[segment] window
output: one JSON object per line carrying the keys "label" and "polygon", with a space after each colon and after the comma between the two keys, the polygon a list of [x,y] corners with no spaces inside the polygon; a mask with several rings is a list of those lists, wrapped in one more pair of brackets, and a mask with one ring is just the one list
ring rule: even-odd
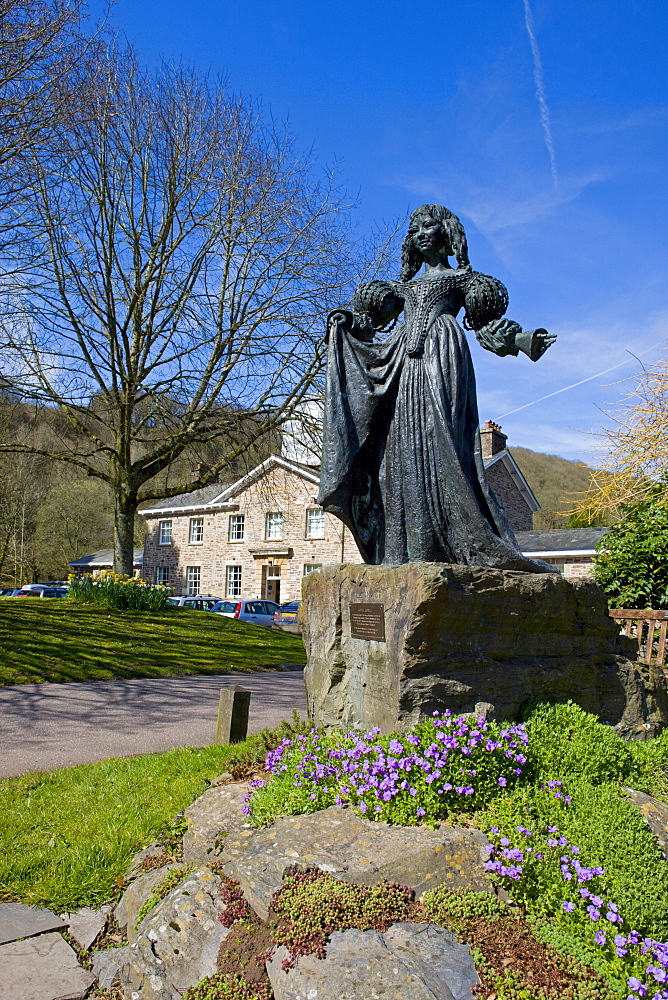
{"label": "window", "polygon": [[169,567],[156,567],[156,584],[165,586],[169,586]]}
{"label": "window", "polygon": [[189,539],[191,544],[194,543],[203,543],[203,518],[190,518],[190,524]]}
{"label": "window", "polygon": [[314,571],[320,568],[322,564],[304,564],[303,569],[303,575],[305,576]]}
{"label": "window", "polygon": [[321,539],[325,537],[325,511],[319,508],[308,509],[306,513],[306,538]]}
{"label": "window", "polygon": [[283,536],[283,514],[278,512],[272,512],[266,514],[266,534],[265,536],[267,540],[281,540]]}
{"label": "window", "polygon": [[194,595],[199,594],[201,578],[201,566],[186,566],[186,577],[187,591],[188,595]]}
{"label": "window", "polygon": [[159,523],[159,545],[172,545],[172,520],[161,520]]}
{"label": "window", "polygon": [[243,514],[236,514],[229,517],[229,541],[241,541],[244,539],[245,517]]}
{"label": "window", "polygon": [[226,596],[229,598],[237,598],[241,596],[241,579],[242,567],[239,565],[230,565],[226,567]]}

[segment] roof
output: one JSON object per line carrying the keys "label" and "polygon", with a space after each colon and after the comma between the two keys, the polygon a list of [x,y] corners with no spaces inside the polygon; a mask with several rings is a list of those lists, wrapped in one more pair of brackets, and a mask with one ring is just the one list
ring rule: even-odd
{"label": "roof", "polygon": [[540,505],[511,453],[506,449],[504,449],[483,460],[485,469],[488,469],[498,463],[503,464],[511,478],[515,487],[523,498],[530,511],[536,511],[540,510]]}
{"label": "roof", "polygon": [[142,514],[147,510],[155,511],[184,509],[209,505],[225,492],[234,481],[224,483],[214,483],[191,492],[177,495],[154,503],[150,507],[138,512]]}
{"label": "roof", "polygon": [[[114,561],[114,553],[113,549],[104,549],[67,563],[72,567],[85,567],[87,566],[98,567],[112,566]],[[143,563],[144,547],[134,547],[133,563],[137,566],[141,566]]]}
{"label": "roof", "polygon": [[293,472],[317,486],[319,482],[318,470],[312,467],[290,461],[278,456],[272,455],[238,480],[225,484],[217,484],[164,500],[152,506],[138,511],[141,516],[153,516],[168,513],[178,514],[187,510],[204,509],[218,509],[228,507],[234,503],[234,497],[253,483],[273,467],[280,467]]}
{"label": "roof", "polygon": [[525,555],[574,554],[594,554],[597,544],[609,528],[603,527],[548,529],[516,532],[516,539],[521,550]]}

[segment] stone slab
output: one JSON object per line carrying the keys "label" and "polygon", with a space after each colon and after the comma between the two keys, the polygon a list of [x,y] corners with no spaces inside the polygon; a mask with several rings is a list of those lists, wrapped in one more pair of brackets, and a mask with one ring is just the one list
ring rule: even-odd
{"label": "stone slab", "polygon": [[403,923],[394,925],[385,932],[350,930],[333,933],[327,946],[325,960],[308,955],[299,957],[296,965],[286,971],[282,969],[282,962],[288,955],[287,948],[279,947],[266,965],[276,1000],[305,1000],[310,997],[319,1000],[366,1000],[379,996],[386,1000],[473,1000],[473,989],[479,980],[467,947],[457,943],[450,933],[434,925]]}
{"label": "stone slab", "polygon": [[0,903],[0,945],[13,941],[38,935],[51,931],[62,929],[66,927],[66,922],[58,916],[45,908],[33,907],[23,904],[10,902],[8,903]]}
{"label": "stone slab", "polygon": [[0,1000],[79,1000],[86,996],[95,979],[93,974],[79,965],[74,951],[58,933],[51,932],[20,941],[15,941],[0,946]]}
{"label": "stone slab", "polygon": [[286,867],[295,864],[318,867],[345,881],[374,884],[385,879],[410,886],[419,895],[427,889],[446,882],[453,888],[468,888],[480,891],[492,891],[485,869],[487,839],[479,831],[443,826],[436,830],[420,827],[405,827],[366,820],[345,807],[332,806],[310,815],[281,817],[269,828],[254,831],[246,846],[244,854],[222,863],[225,873],[239,882],[249,903],[262,919],[266,919],[272,894],[280,887]]}
{"label": "stone slab", "polygon": [[102,989],[109,989],[119,985],[118,973],[121,966],[128,958],[131,953],[131,946],[126,946],[118,948],[111,948],[95,952],[90,956],[91,960],[92,970],[98,981],[98,987]]}
{"label": "stone slab", "polygon": [[224,861],[243,854],[250,839],[255,831],[250,825],[246,815],[242,813],[243,801],[251,786],[243,781],[208,788],[185,812],[188,828],[183,840],[183,860],[189,864],[205,864],[213,860]]}
{"label": "stone slab", "polygon": [[635,804],[657,840],[664,857],[668,860],[668,805],[649,795],[626,787],[624,791],[628,799]]}
{"label": "stone slab", "polygon": [[[528,700],[573,701],[613,726],[625,739],[658,734],[668,723],[668,698],[662,670],[633,663],[630,643],[609,616],[604,593],[591,581],[566,579],[555,573],[530,573],[440,563],[411,563],[393,566],[349,565],[324,567],[305,578],[299,614],[308,661],[304,675],[310,719],[317,725],[362,729],[379,725],[385,733],[409,727],[436,710],[470,714],[481,701],[492,705],[496,719],[515,719]],[[350,606],[361,603],[384,606],[385,642],[366,640],[351,636]]]}
{"label": "stone slab", "polygon": [[97,910],[87,907],[71,913],[64,914],[63,918],[68,925],[68,932],[82,950],[88,951],[104,927],[112,908],[111,906],[106,905]]}

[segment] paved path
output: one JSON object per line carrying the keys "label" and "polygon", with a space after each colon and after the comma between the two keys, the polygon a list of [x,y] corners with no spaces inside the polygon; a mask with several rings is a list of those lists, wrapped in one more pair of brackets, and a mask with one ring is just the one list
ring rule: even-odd
{"label": "paved path", "polygon": [[307,716],[302,668],[275,672],[118,681],[28,685],[0,687],[0,777],[16,776],[32,770],[45,770],[185,746],[205,746],[214,741],[220,687],[237,684],[252,691],[248,732],[254,733],[290,718],[294,708],[303,717]]}

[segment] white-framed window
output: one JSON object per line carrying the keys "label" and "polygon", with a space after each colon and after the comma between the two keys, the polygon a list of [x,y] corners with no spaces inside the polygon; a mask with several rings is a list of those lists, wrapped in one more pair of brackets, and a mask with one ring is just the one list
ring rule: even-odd
{"label": "white-framed window", "polygon": [[283,536],[283,513],[279,512],[270,512],[266,514],[266,525],[265,538],[268,540],[281,540]]}
{"label": "white-framed window", "polygon": [[320,507],[306,510],[306,539],[323,539],[325,536],[325,512]]}
{"label": "white-framed window", "polygon": [[163,520],[159,521],[159,545],[172,545],[172,519],[168,520]]}
{"label": "white-framed window", "polygon": [[201,566],[186,566],[186,578],[187,592],[188,596],[193,596],[198,594],[200,590],[201,578]]}
{"label": "white-framed window", "polygon": [[203,543],[203,534],[204,522],[203,518],[190,518],[189,539],[190,543]]}
{"label": "white-framed window", "polygon": [[242,567],[239,565],[228,565],[226,568],[226,598],[237,598],[241,596],[241,583]]}
{"label": "white-framed window", "polygon": [[169,586],[169,567],[156,567],[155,581],[157,585]]}
{"label": "white-framed window", "polygon": [[229,533],[228,537],[231,542],[244,540],[245,534],[245,515],[241,514],[235,514],[229,516]]}
{"label": "white-framed window", "polygon": [[321,568],[322,564],[316,564],[310,563],[303,565],[303,575],[305,576],[314,571]]}

